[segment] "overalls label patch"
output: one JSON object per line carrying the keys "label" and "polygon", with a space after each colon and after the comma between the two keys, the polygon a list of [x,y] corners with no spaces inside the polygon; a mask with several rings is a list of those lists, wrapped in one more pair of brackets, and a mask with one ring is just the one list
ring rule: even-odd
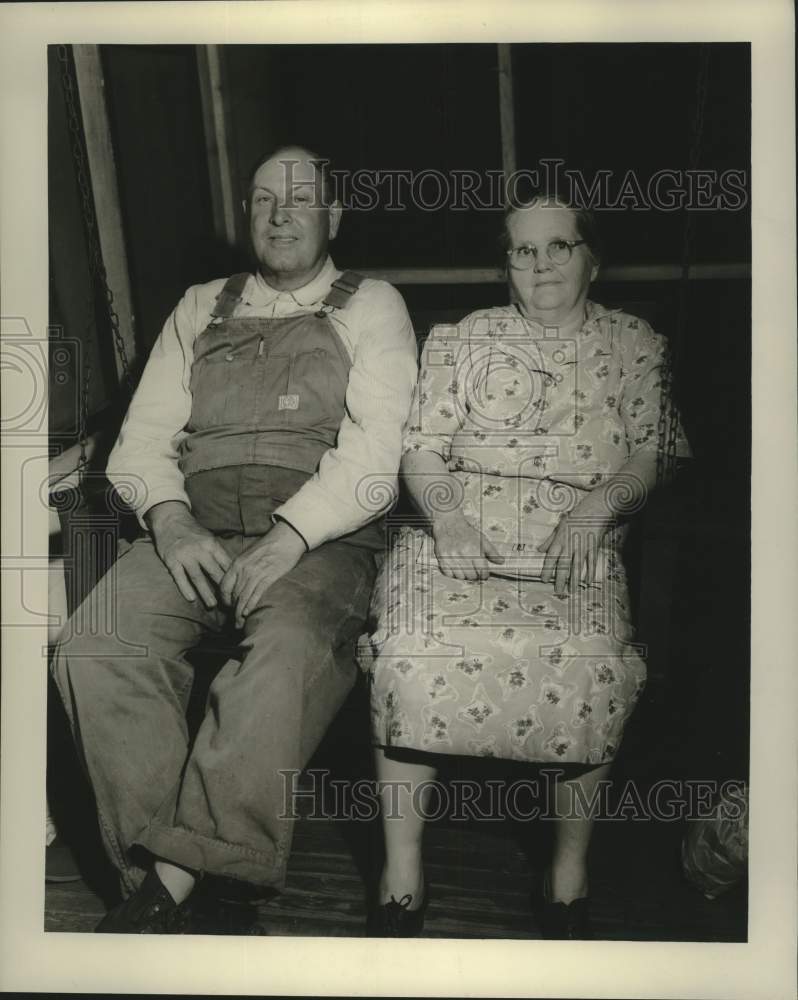
{"label": "overalls label patch", "polygon": [[278,396],[278,410],[298,410],[299,406],[299,394],[287,394]]}

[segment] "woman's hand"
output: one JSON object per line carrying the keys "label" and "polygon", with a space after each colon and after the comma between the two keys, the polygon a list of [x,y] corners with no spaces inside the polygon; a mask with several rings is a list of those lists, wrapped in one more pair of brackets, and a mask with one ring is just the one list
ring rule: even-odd
{"label": "woman's hand", "polygon": [[578,505],[571,513],[562,517],[558,525],[538,548],[538,552],[546,552],[541,577],[544,583],[553,583],[556,596],[564,597],[573,592],[582,582],[587,586],[595,584],[599,549],[604,536],[612,523],[612,517],[595,513],[592,509],[581,510],[582,505]]}
{"label": "woman's hand", "polygon": [[441,572],[456,579],[465,580],[484,580],[489,576],[491,564],[501,564],[505,561],[486,536],[470,524],[459,510],[437,514],[433,520],[432,527],[435,553]]}

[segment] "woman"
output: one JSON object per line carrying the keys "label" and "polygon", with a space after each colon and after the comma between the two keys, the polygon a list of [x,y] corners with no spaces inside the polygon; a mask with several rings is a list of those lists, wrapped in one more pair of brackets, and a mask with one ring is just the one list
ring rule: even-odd
{"label": "woman", "polygon": [[[625,529],[618,519],[638,509],[657,480],[657,450],[663,434],[661,392],[665,343],[643,320],[590,302],[586,295],[600,263],[592,214],[543,195],[514,204],[504,219],[511,305],[473,313],[455,327],[435,328],[425,346],[415,400],[405,438],[402,474],[426,526],[402,530],[381,572],[373,598],[374,627],[368,657],[378,778],[382,785],[386,859],[369,928],[374,935],[413,936],[421,931],[426,900],[421,847],[424,822],[412,793],[436,776],[435,754],[478,755],[556,765],[565,775],[556,785],[554,850],[544,881],[540,918],[544,937],[584,937],[587,933],[587,853],[593,817],[572,814],[575,790],[588,802],[617,752],[624,725],[645,682],[645,666],[633,644],[625,574],[618,555]],[[688,454],[681,430],[676,430],[677,454]]]}

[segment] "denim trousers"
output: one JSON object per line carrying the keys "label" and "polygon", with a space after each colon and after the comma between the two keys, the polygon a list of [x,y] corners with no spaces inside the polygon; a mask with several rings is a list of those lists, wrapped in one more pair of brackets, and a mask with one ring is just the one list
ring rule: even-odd
{"label": "denim trousers", "polygon": [[[142,882],[144,871],[129,854],[134,846],[185,867],[262,887],[282,887],[294,828],[283,771],[298,771],[306,764],[353,685],[356,675],[354,644],[364,628],[375,571],[373,550],[347,541],[331,541],[304,555],[296,566],[268,589],[238,635],[238,646],[211,683],[206,710],[192,743],[185,715],[195,673],[186,656],[208,634],[221,632],[227,623],[230,609],[184,600],[148,535],[129,546],[71,618],[53,661],[53,675],[69,716],[78,749],[94,790],[103,842],[127,896]],[[268,514],[293,486],[289,481],[264,501],[262,469],[241,467],[204,474],[192,492],[194,516],[217,534],[232,558],[269,530]]]}

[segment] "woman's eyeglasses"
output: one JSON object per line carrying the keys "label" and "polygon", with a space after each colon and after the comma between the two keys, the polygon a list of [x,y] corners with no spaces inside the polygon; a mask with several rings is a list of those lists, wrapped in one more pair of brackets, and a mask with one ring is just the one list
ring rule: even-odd
{"label": "woman's eyeglasses", "polygon": [[[570,261],[574,247],[584,244],[586,240],[552,240],[546,246],[546,257],[552,263],[559,266],[565,265]],[[506,254],[509,259],[510,266],[515,269],[524,270],[531,268],[537,259],[538,255],[538,248],[530,244],[526,244],[507,251]]]}

